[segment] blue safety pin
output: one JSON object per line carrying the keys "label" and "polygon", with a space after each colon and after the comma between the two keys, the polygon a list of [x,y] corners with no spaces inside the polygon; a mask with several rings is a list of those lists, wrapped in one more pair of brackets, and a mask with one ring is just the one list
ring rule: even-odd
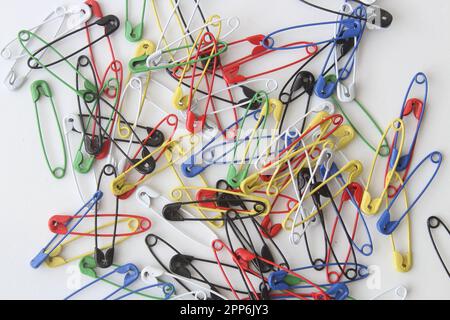
{"label": "blue safety pin", "polygon": [[[364,32],[365,28],[366,22],[357,20],[359,24],[363,25],[363,27],[359,29],[359,33],[353,36],[356,40],[353,48],[348,59],[343,68],[339,70],[335,81],[327,80],[325,72],[328,68],[330,61],[331,57],[335,52],[337,48],[338,43],[335,41],[330,49],[329,53],[326,60],[324,64],[320,75],[317,80],[314,90],[315,94],[319,97],[323,99],[327,99],[331,97],[335,91],[337,87],[338,82],[345,79],[349,77],[354,66],[354,58],[363,37]],[[360,13],[362,16],[366,15],[365,11],[363,6],[360,6],[352,12]],[[339,34],[345,33],[345,30],[339,30]],[[345,28],[345,25],[340,26]]]}
{"label": "blue safety pin", "polygon": [[[400,223],[404,218],[412,209],[429,187],[436,176],[440,168],[442,163],[443,155],[439,152],[435,151],[426,156],[413,170],[408,176],[397,192],[392,200],[389,204],[387,209],[382,214],[377,222],[377,228],[379,232],[385,235],[389,235],[393,233]],[[410,180],[414,177],[416,173],[428,160],[433,164],[437,165],[431,177],[423,189],[419,194],[409,206],[398,220],[391,221],[391,213],[390,211],[399,196]]]}
{"label": "blue safety pin", "polygon": [[[306,289],[314,287],[310,284],[300,285],[290,285],[285,282],[285,278],[289,275],[286,271],[281,270],[270,273],[268,277],[268,283],[271,289],[277,291],[299,289]],[[354,279],[342,281],[338,282],[341,284],[347,284],[366,279],[369,275],[369,270],[367,266],[359,264],[351,263],[341,264],[346,267],[350,266],[357,270],[357,277]],[[307,270],[311,270],[319,267],[323,269],[328,266],[331,267],[336,266],[340,263],[330,263],[328,264],[309,266],[292,269],[295,272],[299,272]],[[318,286],[324,288],[332,287],[335,284],[326,283],[317,285]]]}
{"label": "blue safety pin", "polygon": [[[372,255],[373,251],[373,242],[370,231],[368,227],[367,222],[362,212],[360,207],[357,203],[355,199],[350,191],[347,186],[344,191],[349,195],[352,204],[358,212],[359,218],[363,223],[366,234],[367,232],[368,243],[365,243],[359,246],[355,243],[354,239],[350,239],[354,248],[364,256],[368,256]],[[335,174],[340,170],[334,162],[333,162],[330,168],[328,169],[322,164],[319,170],[321,175],[324,180],[326,175],[330,176]],[[346,185],[346,181],[344,179],[342,175],[338,175],[337,178],[341,183],[342,185]],[[336,213],[338,216],[341,223],[343,223],[342,219],[337,211]]]}
{"label": "blue safety pin", "polygon": [[112,271],[96,279],[84,286],[74,292],[65,298],[63,300],[68,300],[80,292],[97,283],[100,281],[104,280],[114,274],[117,273],[124,276],[123,285],[119,287],[111,293],[102,300],[106,300],[110,298],[120,291],[126,288],[136,281],[140,277],[140,272],[138,268],[133,264],[129,263],[118,267]]}
{"label": "blue safety pin", "polygon": [[131,295],[139,293],[146,290],[158,287],[161,287],[164,297],[162,300],[168,300],[175,292],[175,288],[173,284],[171,283],[157,283],[142,288],[131,291],[119,297],[114,299],[115,300],[121,300]]}
{"label": "blue safety pin", "polygon": [[[398,162],[397,168],[397,172],[404,172],[408,167],[412,159],[418,136],[424,116],[428,95],[428,81],[427,77],[424,73],[420,72],[413,77],[406,94],[401,111],[400,118],[403,120],[405,116],[409,116],[412,112],[418,121],[417,127],[412,141],[407,154],[401,156]],[[416,99],[409,99],[412,89],[416,85],[423,86],[424,94],[423,101]],[[396,131],[394,138],[394,146],[392,152],[390,163],[390,168],[393,168],[399,152],[397,147],[398,133]],[[420,113],[416,113],[419,108]],[[403,151],[407,148],[403,147]]]}
{"label": "blue safety pin", "polygon": [[97,191],[91,199],[78,210],[72,219],[67,222],[67,226],[73,219],[73,218],[77,218],[77,221],[57,243],[50,250],[49,248],[54,241],[61,235],[57,234],[52,238],[49,242],[32,260],[30,264],[35,270],[40,267],[44,261],[48,259],[50,255],[73,231],[83,220],[85,217],[92,209],[103,196],[103,194],[101,191]]}
{"label": "blue safety pin", "polygon": [[[343,19],[339,21],[333,21],[314,23],[293,26],[277,30],[269,34],[262,40],[261,45],[265,48],[269,50],[293,50],[305,48],[318,46],[322,44],[334,43],[345,40],[349,38],[354,38],[361,34],[362,30],[362,24],[360,20],[351,18]],[[321,26],[326,25],[336,25],[339,24],[343,31],[337,36],[328,40],[321,41],[313,43],[309,43],[302,45],[292,46],[282,47],[284,46],[275,47],[275,41],[273,37],[282,33],[294,30],[305,28]]]}
{"label": "blue safety pin", "polygon": [[190,156],[191,157],[181,164],[181,171],[185,177],[192,178],[202,173],[214,163],[208,163],[203,166],[196,164],[196,158],[203,154],[205,150],[226,133],[226,132],[234,127],[245,119],[252,116],[258,115],[262,110],[256,110],[242,117],[230,125],[221,132],[211,139],[201,150],[194,154]]}

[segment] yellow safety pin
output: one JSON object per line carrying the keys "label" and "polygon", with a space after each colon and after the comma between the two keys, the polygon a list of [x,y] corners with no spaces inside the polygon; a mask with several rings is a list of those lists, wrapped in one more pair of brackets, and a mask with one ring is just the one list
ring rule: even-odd
{"label": "yellow safety pin", "polygon": [[[162,172],[169,168],[171,164],[175,163],[179,161],[191,152],[197,146],[200,141],[199,137],[189,134],[180,137],[176,140],[169,140],[135,164],[122,173],[115,179],[112,181],[111,186],[112,193],[117,196],[120,196],[134,189],[149,179]],[[132,183],[126,181],[127,175],[131,173],[134,169],[140,165],[145,162],[159,152],[164,152],[165,150],[185,137],[189,137],[191,146],[190,150],[184,155],[180,155],[178,159],[172,161],[172,162],[165,165],[154,171],[150,174],[144,176],[136,182]],[[193,139],[194,137],[198,139],[198,142]]]}
{"label": "yellow safety pin", "polygon": [[[80,254],[70,258],[65,258],[61,255],[63,251],[67,246],[80,239],[85,237],[79,235],[78,236],[74,236],[70,239],[60,244],[49,256],[45,263],[48,267],[53,268],[59,267],[67,264],[71,262],[79,260],[85,256],[90,256],[94,254],[95,250]],[[117,223],[122,223],[127,222],[127,225],[131,232],[136,232],[139,227],[139,220],[135,218],[125,218],[123,219],[119,219]],[[98,227],[97,230],[101,230],[112,226],[116,223],[114,221],[105,224]],[[131,235],[126,237],[122,237],[118,240],[116,240],[115,245],[121,244],[132,236]],[[111,248],[111,244],[98,248],[101,250],[105,250]],[[90,233],[95,232],[95,228],[93,228],[85,233]]]}
{"label": "yellow safety pin", "polygon": [[[376,154],[374,158],[367,183],[364,192],[361,204],[361,209],[365,214],[370,215],[374,215],[378,213],[384,197],[387,195],[388,188],[395,173],[402,153],[404,143],[405,135],[405,131],[404,122],[400,119],[394,119],[388,127],[384,132],[376,151]],[[377,198],[373,198],[369,191],[369,187],[371,183],[376,163],[385,140],[390,130],[392,130],[399,134],[399,139],[396,140],[400,143],[394,164],[389,170],[386,176],[384,183],[384,188],[382,194]]]}
{"label": "yellow safety pin", "polygon": [[[322,188],[333,180],[342,175],[346,173],[348,176],[346,180],[346,184],[341,187],[338,191],[333,194],[332,198],[336,198],[353,182],[360,176],[363,170],[363,166],[361,162],[357,160],[353,160],[348,163],[335,173],[323,181],[305,196],[304,200],[308,199],[316,193]],[[319,210],[315,210],[302,220],[294,225],[294,221],[291,217],[294,212],[298,209],[299,204],[295,205],[282,222],[283,229],[288,230],[306,223],[315,217],[319,212],[321,210],[328,206],[331,202],[331,199],[330,199],[323,203]]]}
{"label": "yellow safety pin", "polygon": [[[250,201],[255,203],[254,210],[250,210],[246,211],[238,210],[239,214],[257,215],[263,217],[269,214],[271,210],[271,205],[269,200],[265,198],[257,196],[244,194],[240,192],[214,188],[208,188],[192,186],[186,186],[184,187],[177,187],[172,190],[171,195],[172,200],[177,201],[181,201],[183,193],[186,193],[186,191],[197,191],[197,196],[196,194],[197,201],[194,203],[185,204],[192,208],[198,208],[212,212],[224,213],[224,209],[217,206],[202,206],[198,204],[198,201],[207,200],[211,199],[211,203],[215,200],[207,197],[217,194],[225,194],[231,196],[237,197],[244,201]],[[206,199],[202,199],[205,195]],[[261,203],[264,208],[261,208]]]}
{"label": "yellow safety pin", "polygon": [[[396,271],[404,273],[409,271],[412,267],[412,249],[410,212],[405,217],[407,225],[407,244],[408,248],[406,254],[403,254],[396,249],[394,237],[393,235],[395,232],[390,235],[390,237],[393,253],[393,260]],[[408,203],[408,199],[406,191],[406,188],[402,188],[401,192],[403,193],[405,208],[409,207]],[[403,182],[400,175],[396,172],[394,177],[400,182],[400,186],[403,185]],[[386,208],[388,205],[388,200],[386,197]]]}

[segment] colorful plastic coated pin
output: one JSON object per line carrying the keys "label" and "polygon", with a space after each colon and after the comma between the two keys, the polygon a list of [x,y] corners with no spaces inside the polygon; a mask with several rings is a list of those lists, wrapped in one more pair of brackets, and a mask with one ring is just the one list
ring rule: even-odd
{"label": "colorful plastic coated pin", "polygon": [[125,12],[126,16],[125,29],[125,35],[128,41],[133,42],[137,42],[141,40],[143,36],[144,24],[145,12],[146,10],[147,0],[143,0],[140,23],[139,23],[135,26],[133,26],[129,19],[129,0],[126,0],[126,8]]}
{"label": "colorful plastic coated pin", "polygon": [[[67,155],[62,131],[61,126],[56,109],[54,101],[52,92],[49,85],[46,81],[39,80],[34,82],[31,86],[32,99],[35,105],[35,109],[40,140],[45,159],[48,167],[52,175],[57,179],[62,179],[65,175],[67,164]],[[52,107],[53,115],[55,119],[59,135],[63,156],[63,163],[61,166],[53,167],[50,163],[49,157],[47,151],[46,145],[44,141],[44,137],[43,131],[41,125],[41,120],[39,115],[39,111],[38,102],[43,96],[49,99]]]}

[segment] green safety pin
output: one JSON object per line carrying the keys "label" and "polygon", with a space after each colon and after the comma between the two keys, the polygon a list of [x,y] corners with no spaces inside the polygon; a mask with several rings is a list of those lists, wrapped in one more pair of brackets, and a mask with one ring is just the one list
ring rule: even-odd
{"label": "green safety pin", "polygon": [[144,22],[147,0],[143,0],[143,6],[142,11],[141,22],[134,27],[133,26],[131,22],[129,20],[129,2],[130,1],[126,0],[126,14],[125,31],[125,35],[128,41],[133,42],[137,42],[141,40],[143,36]]}
{"label": "green safety pin", "polygon": [[[57,179],[62,179],[65,175],[67,164],[67,157],[63,134],[62,131],[55,105],[52,92],[47,82],[42,80],[39,80],[32,83],[31,87],[31,91],[32,97],[35,107],[36,116],[40,140],[42,148],[47,165],[52,175]],[[38,102],[43,96],[49,98],[53,112],[58,129],[60,137],[61,145],[63,151],[64,159],[64,165],[53,168],[50,162],[47,151],[44,141],[40,118],[39,113]]]}
{"label": "green safety pin", "polygon": [[165,69],[171,69],[179,67],[183,67],[187,65],[193,65],[193,64],[209,60],[221,55],[228,50],[228,44],[222,41],[218,41],[217,44],[220,49],[216,53],[209,55],[202,56],[197,59],[193,59],[188,61],[174,62],[162,65],[154,65],[149,67],[147,62],[151,56],[154,62],[162,56],[162,55],[180,50],[188,49],[192,48],[192,45],[186,45],[175,48],[165,50],[161,51],[156,51],[152,56],[144,55],[131,59],[129,63],[129,68],[130,72],[134,74],[160,70]]}
{"label": "green safety pin", "polygon": [[[94,279],[95,279],[99,278],[95,270],[97,266],[95,259],[91,256],[86,256],[80,260],[79,265],[79,269],[81,273],[81,274],[85,275]],[[136,295],[150,299],[157,300],[163,300],[162,298],[149,295],[143,293],[137,292]],[[102,279],[102,281],[111,285],[115,287],[120,288],[123,286],[113,282],[106,279]],[[127,288],[123,288],[124,291],[130,292],[133,291]],[[118,267],[118,265],[114,264],[111,266]]]}
{"label": "green safety pin", "polygon": [[[330,96],[333,103],[340,111],[346,120],[365,144],[374,152],[376,152],[376,147],[370,143],[366,137],[362,134],[360,130],[357,129],[350,117],[346,114],[338,100],[335,95]],[[355,98],[354,101],[357,105],[367,117],[376,129],[380,134],[381,137],[383,134],[383,130],[380,126],[375,119],[363,105],[362,103]],[[390,152],[389,144],[386,137],[382,146],[381,146],[379,154],[381,157],[385,157],[389,156]],[[334,82],[338,81],[335,75],[329,75],[325,77],[326,81],[330,81]]]}
{"label": "green safety pin", "polygon": [[[23,30],[19,32],[18,37],[19,42],[23,49],[33,60],[36,64],[40,66],[49,73],[66,87],[85,100],[88,96],[94,100],[87,102],[93,102],[98,93],[92,91],[92,88],[95,88],[95,85],[81,74],[74,65],[69,62],[61,53],[42,38],[34,33],[27,30]],[[46,46],[54,53],[59,57],[76,73],[84,80],[85,89],[81,90],[78,90],[63,79],[54,72],[48,67],[44,64],[28,49],[27,42],[33,40],[31,39],[35,38]]]}

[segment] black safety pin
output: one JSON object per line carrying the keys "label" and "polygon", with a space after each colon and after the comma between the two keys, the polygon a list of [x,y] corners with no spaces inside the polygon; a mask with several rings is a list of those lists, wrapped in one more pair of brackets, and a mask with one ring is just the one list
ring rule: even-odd
{"label": "black safety pin", "polygon": [[[161,267],[167,272],[171,272],[179,275],[186,278],[206,284],[210,286],[211,290],[218,292],[217,287],[226,290],[231,290],[224,286],[212,284],[190,261],[190,260],[194,261],[195,260],[216,264],[216,262],[196,258],[192,256],[187,256],[183,254],[172,245],[168,242],[162,238],[154,234],[150,234],[146,236],[145,242],[151,254]],[[175,254],[171,259],[169,267],[166,266],[156,254],[153,250],[160,241],[166,246],[172,250]],[[189,270],[182,270],[182,266],[183,266],[185,262],[198,274],[200,278],[193,277]],[[183,288],[189,292],[193,292],[181,279],[173,279],[178,282]],[[210,300],[220,300],[221,298],[216,296],[213,292]],[[238,268],[233,266],[227,265],[232,268]]]}
{"label": "black safety pin", "polygon": [[448,226],[439,218],[435,216],[432,216],[428,218],[427,222],[428,232],[434,248],[439,259],[449,278],[450,278],[450,272],[449,268],[444,261],[443,257],[440,252],[436,244],[435,240],[433,236],[432,229],[436,229],[441,226],[446,230],[449,236],[450,236],[450,230]]}
{"label": "black safety pin", "polygon": [[[27,62],[28,66],[32,69],[39,69],[51,67],[76,55],[105,38],[111,35],[116,31],[117,31],[120,25],[120,21],[119,18],[113,15],[108,15],[94,22],[83,27],[66,34],[61,37],[56,39],[39,49],[31,55]],[[56,61],[46,64],[41,63],[39,64],[34,63],[36,55],[59,42],[73,35],[92,27],[97,25],[97,26],[104,27],[104,34],[97,39],[90,42],[85,46],[70,54]]]}
{"label": "black safety pin", "polygon": [[[107,268],[112,265],[114,260],[115,246],[117,230],[119,210],[119,199],[120,198],[116,197],[115,206],[115,217],[113,235],[111,246],[106,249],[105,251],[99,248],[98,241],[98,201],[95,205],[95,245],[94,256],[97,266],[101,268]],[[117,172],[115,167],[109,164],[104,166],[99,177],[97,185],[97,191],[101,191],[100,188],[102,180],[104,175],[109,177],[114,176],[114,178],[117,178]]]}
{"label": "black safety pin", "polygon": [[341,16],[349,18],[357,19],[358,20],[365,21],[370,24],[376,25],[382,28],[388,28],[392,24],[393,20],[393,16],[389,12],[384,9],[367,4],[359,0],[352,0],[355,2],[368,8],[375,8],[379,9],[380,15],[379,19],[379,23],[377,23],[377,17],[373,17],[372,19],[359,16],[336,11],[328,8],[323,7],[305,0],[299,0],[303,3],[310,6],[323,11]]}
{"label": "black safety pin", "polygon": [[[146,146],[155,148],[160,147],[164,143],[165,139],[164,133],[163,133],[159,130],[155,130],[153,135],[147,140],[145,144]],[[129,124],[133,127],[147,131],[147,135],[151,133],[154,129],[154,128],[137,124],[136,126],[135,124],[130,122]],[[125,143],[129,143],[130,141],[125,139],[117,138],[115,138],[115,141]],[[103,121],[111,121],[110,117],[100,116],[99,118]],[[89,118],[91,116],[86,114],[82,114],[81,117],[85,118]],[[135,144],[140,144],[140,142],[133,139],[132,143]],[[75,129],[73,131],[80,134],[82,133]],[[92,134],[88,133],[85,134],[88,136],[92,136]]]}

